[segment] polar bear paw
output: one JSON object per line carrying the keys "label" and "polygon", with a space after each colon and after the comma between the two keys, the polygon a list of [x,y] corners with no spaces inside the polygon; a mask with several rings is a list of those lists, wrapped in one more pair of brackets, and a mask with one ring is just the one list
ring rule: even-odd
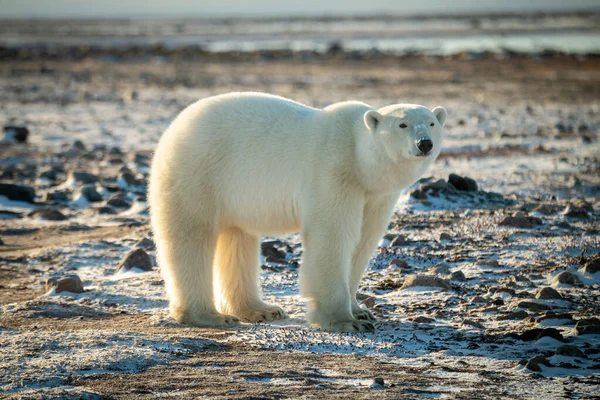
{"label": "polar bear paw", "polygon": [[240,321],[237,317],[230,315],[222,314],[215,312],[199,314],[191,314],[187,312],[175,312],[171,314],[175,319],[183,323],[199,327],[214,328],[231,328],[239,325]]}
{"label": "polar bear paw", "polygon": [[245,311],[236,313],[240,319],[247,322],[256,323],[267,322],[271,321],[284,319],[288,318],[288,314],[281,308],[276,306],[268,305],[268,304],[264,306],[259,308],[246,310]]}
{"label": "polar bear paw", "polygon": [[362,309],[357,309],[353,310],[353,317],[358,320],[370,321],[373,322],[377,320],[369,310],[364,309],[360,308]]}
{"label": "polar bear paw", "polygon": [[371,322],[362,320],[352,320],[350,321],[333,321],[329,322],[326,326],[322,326],[322,329],[332,332],[352,333],[355,332],[368,332],[372,333],[375,332],[375,327]]}

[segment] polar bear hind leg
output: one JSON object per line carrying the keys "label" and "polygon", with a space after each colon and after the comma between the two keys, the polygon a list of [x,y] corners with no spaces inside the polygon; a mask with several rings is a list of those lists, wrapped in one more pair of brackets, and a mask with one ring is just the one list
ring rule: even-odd
{"label": "polar bear hind leg", "polygon": [[[236,316],[219,314],[214,306],[213,291],[213,266],[214,252],[217,236],[209,229],[198,228],[195,224],[188,222],[177,226],[156,224],[154,229],[157,240],[159,264],[165,278],[166,288],[169,294],[171,316],[180,322],[202,327],[221,328],[233,327],[239,324],[239,320]],[[155,219],[159,220],[161,216],[157,215]]]}
{"label": "polar bear hind leg", "polygon": [[260,238],[243,231],[238,228],[229,228],[219,233],[216,249],[215,266],[215,293],[217,308],[222,312],[234,315],[244,321],[251,322],[264,322],[287,318],[287,314],[279,307],[265,303],[261,300],[260,281],[260,265],[259,261],[260,243]]}

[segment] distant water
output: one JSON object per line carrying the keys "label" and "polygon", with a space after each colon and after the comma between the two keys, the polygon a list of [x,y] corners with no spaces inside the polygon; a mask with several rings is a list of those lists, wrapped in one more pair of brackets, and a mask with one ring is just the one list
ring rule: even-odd
{"label": "distant water", "polygon": [[507,51],[526,53],[537,53],[548,50],[572,54],[600,54],[600,13],[534,16],[423,17],[419,18],[386,16],[363,18],[338,17],[316,18],[299,17],[287,18],[153,19],[106,20],[43,20],[39,21],[5,20],[0,25],[0,45],[11,47],[95,46],[110,48],[163,46],[171,49],[195,47],[214,52],[271,50],[283,49],[324,52],[336,45],[346,50],[377,51],[395,54],[421,53],[435,55],[450,55],[462,52]]}

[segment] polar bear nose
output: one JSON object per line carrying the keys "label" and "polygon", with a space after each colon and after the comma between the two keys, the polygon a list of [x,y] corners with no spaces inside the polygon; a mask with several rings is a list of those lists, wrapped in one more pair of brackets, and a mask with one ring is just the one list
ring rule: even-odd
{"label": "polar bear nose", "polygon": [[431,140],[427,139],[419,139],[417,143],[417,147],[422,153],[426,154],[430,152],[433,147],[433,143]]}

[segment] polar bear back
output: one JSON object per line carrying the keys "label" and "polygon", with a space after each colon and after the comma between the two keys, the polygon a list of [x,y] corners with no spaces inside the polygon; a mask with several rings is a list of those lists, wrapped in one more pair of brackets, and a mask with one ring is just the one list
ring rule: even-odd
{"label": "polar bear back", "polygon": [[226,224],[228,219],[248,230],[263,234],[297,231],[301,216],[301,197],[306,194],[310,185],[324,171],[341,164],[351,166],[354,162],[354,130],[352,124],[364,111],[357,112],[355,108],[370,109],[362,103],[338,103],[334,107],[318,110],[278,96],[256,93],[233,93],[202,100],[190,106],[179,115],[161,139],[157,154],[159,160],[171,160],[152,167],[171,175],[172,187],[194,197],[198,201],[210,202],[212,207],[217,207]]}

